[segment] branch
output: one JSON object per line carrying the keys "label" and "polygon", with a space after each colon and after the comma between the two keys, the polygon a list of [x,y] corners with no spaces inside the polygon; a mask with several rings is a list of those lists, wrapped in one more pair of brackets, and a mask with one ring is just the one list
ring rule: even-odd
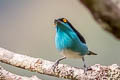
{"label": "branch", "polygon": [[40,79],[39,79],[35,76],[33,76],[29,78],[30,77],[25,77],[14,74],[7,71],[3,68],[0,66],[0,80],[42,80]]}
{"label": "branch", "polygon": [[87,7],[93,16],[96,21],[100,24],[102,28],[108,31],[113,34],[113,35],[119,39],[120,39],[120,0],[78,0],[80,1]]}
{"label": "branch", "polygon": [[38,73],[48,75],[57,77],[62,78],[74,80],[92,80],[97,79],[95,80],[104,79],[116,79],[116,80],[120,78],[120,67],[118,65],[114,64],[110,66],[104,66],[97,64],[93,66],[89,67],[89,69],[87,71],[87,75],[84,74],[84,70],[79,68],[72,67],[64,64],[59,64],[55,69],[54,71],[52,67],[52,65],[55,63],[45,60],[44,60],[40,58],[35,58],[23,55],[8,51],[8,50],[1,48],[0,49],[0,61],[4,63],[5,63],[21,68],[31,71],[38,72]]}

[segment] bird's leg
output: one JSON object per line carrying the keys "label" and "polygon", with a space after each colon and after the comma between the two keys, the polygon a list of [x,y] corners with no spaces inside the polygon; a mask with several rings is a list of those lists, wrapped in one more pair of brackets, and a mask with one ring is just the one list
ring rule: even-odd
{"label": "bird's leg", "polygon": [[65,55],[64,57],[61,58],[55,61],[54,65],[51,67],[53,67],[53,71],[54,70],[61,60],[66,59]]}
{"label": "bird's leg", "polygon": [[87,68],[84,57],[82,57],[83,64],[84,66],[84,71],[86,75]]}

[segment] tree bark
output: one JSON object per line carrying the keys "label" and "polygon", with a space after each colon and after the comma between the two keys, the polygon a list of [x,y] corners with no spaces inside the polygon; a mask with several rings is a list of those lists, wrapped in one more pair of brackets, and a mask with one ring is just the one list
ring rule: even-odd
{"label": "tree bark", "polygon": [[29,77],[21,76],[17,75],[5,70],[4,68],[0,66],[0,80],[42,80],[40,79],[39,79],[35,76]]}
{"label": "tree bark", "polygon": [[113,80],[115,79],[116,80],[120,79],[120,67],[116,64],[114,64],[110,66],[103,66],[99,64],[98,64],[88,67],[88,69],[85,75],[83,68],[82,70],[82,68],[72,67],[68,65],[63,64],[59,64],[53,71],[53,67],[52,67],[54,63],[50,61],[39,58],[35,58],[19,54],[12,52],[2,48],[0,48],[0,61],[4,63],[6,63],[10,65],[11,65],[24,69],[35,72],[39,72],[37,73],[48,75],[57,77],[62,78],[74,80],[103,80],[101,79]]}
{"label": "tree bark", "polygon": [[120,39],[120,0],[78,0],[80,1],[86,6],[91,13],[94,19],[100,24],[102,28],[108,31],[113,34],[113,35],[119,39]]}

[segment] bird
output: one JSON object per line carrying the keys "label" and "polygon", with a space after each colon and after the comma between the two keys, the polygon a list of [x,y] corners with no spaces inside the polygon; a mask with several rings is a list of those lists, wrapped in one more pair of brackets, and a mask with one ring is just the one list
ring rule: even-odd
{"label": "bird", "polygon": [[63,57],[57,60],[56,61],[53,66],[54,68],[58,65],[61,60],[68,58],[74,58],[74,59],[78,58],[82,59],[83,63],[84,70],[86,73],[87,68],[84,57],[86,55],[97,55],[97,54],[89,50],[84,37],[77,31],[69,21],[65,18],[57,18],[59,19],[55,19],[54,22],[56,31],[55,40],[55,44],[57,49],[63,56]]}

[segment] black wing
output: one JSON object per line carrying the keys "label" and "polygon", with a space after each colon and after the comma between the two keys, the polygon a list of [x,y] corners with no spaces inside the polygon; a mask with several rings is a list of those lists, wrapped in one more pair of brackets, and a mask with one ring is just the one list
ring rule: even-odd
{"label": "black wing", "polygon": [[86,42],[83,36],[75,29],[69,21],[67,21],[67,22],[73,30],[74,30],[81,41],[86,44]]}

